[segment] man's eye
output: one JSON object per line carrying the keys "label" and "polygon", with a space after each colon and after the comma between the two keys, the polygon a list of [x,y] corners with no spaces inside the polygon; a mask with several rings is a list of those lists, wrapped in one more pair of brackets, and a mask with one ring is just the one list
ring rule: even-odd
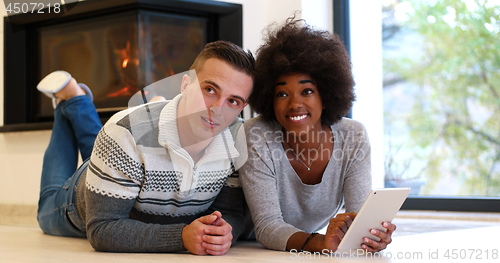
{"label": "man's eye", "polygon": [[233,106],[239,106],[240,104],[238,100],[230,99],[227,101]]}
{"label": "man's eye", "polygon": [[214,94],[215,92],[216,91],[212,88],[210,87],[206,87],[208,88],[205,88],[205,91],[210,94]]}

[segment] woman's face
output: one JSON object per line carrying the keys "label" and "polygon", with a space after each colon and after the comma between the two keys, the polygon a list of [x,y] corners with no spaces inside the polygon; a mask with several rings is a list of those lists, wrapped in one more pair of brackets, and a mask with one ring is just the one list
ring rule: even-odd
{"label": "woman's face", "polygon": [[315,82],[310,75],[301,73],[294,73],[294,74],[279,76],[275,82],[274,103],[274,111],[277,119],[285,130],[297,136],[309,132],[314,126],[317,129],[321,127],[321,116],[323,108],[321,98],[317,88]]}

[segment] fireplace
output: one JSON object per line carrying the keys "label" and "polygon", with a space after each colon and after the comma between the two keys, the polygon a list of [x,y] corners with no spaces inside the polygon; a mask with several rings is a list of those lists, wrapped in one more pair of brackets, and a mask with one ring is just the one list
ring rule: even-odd
{"label": "fireplace", "polygon": [[66,9],[60,9],[66,13],[58,16],[38,14],[23,14],[4,18],[4,125],[2,129],[27,130],[50,128],[53,120],[52,102],[36,89],[36,85],[42,77],[55,70],[67,70],[79,82],[87,84],[94,92],[94,101],[100,117],[104,120],[119,110],[126,108],[128,100],[141,88],[169,76],[188,70],[191,64],[207,42],[223,39],[241,45],[242,39],[242,14],[241,5],[210,1],[193,1],[125,0],[115,1],[89,0],[68,5]]}

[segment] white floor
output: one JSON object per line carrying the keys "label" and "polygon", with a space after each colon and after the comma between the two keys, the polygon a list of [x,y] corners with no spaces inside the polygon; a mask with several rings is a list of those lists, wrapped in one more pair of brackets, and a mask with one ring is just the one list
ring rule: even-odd
{"label": "white floor", "polygon": [[[33,217],[28,218],[17,216],[4,217],[0,216],[0,263],[21,262],[48,262],[52,263],[85,262],[104,262],[109,263],[118,262],[122,263],[129,262],[210,262],[222,263],[227,262],[289,262],[293,259],[301,259],[300,262],[309,261],[309,258],[300,258],[300,255],[293,255],[287,252],[278,252],[265,249],[256,242],[238,242],[224,257],[196,256],[185,253],[163,254],[131,254],[95,252],[86,239],[57,237],[47,235],[42,233]],[[476,253],[483,252],[483,256],[495,250],[500,250],[500,244],[497,240],[500,235],[500,214],[490,213],[464,213],[442,212],[402,211],[393,221],[397,226],[393,242],[386,251],[395,253],[417,249],[427,258],[431,252],[439,248],[444,257],[445,249],[455,248]],[[467,261],[449,261],[454,263],[459,262],[500,262],[500,261],[481,260],[479,261],[471,259]],[[411,262],[446,262],[442,260],[416,260]],[[378,260],[384,262],[400,262],[401,260],[390,260],[386,258]],[[343,258],[334,262],[344,262]]]}
{"label": "white floor", "polygon": [[[11,262],[61,263],[76,262],[103,262],[107,263],[146,262],[193,262],[214,263],[237,262],[243,263],[250,262],[289,262],[299,258],[299,262],[308,262],[313,260],[333,258],[333,255],[316,255],[273,251],[265,249],[256,242],[239,242],[229,250],[227,254],[221,257],[205,256],[196,256],[186,253],[172,253],[166,254],[154,253],[142,254],[104,253],[94,251],[86,239],[57,237],[44,234],[35,226],[12,226],[0,225],[0,262],[4,263]],[[498,262],[499,242],[495,241],[500,234],[500,226],[496,226],[427,233],[395,237],[392,243],[382,256],[375,256],[375,259],[356,255],[353,261],[360,262],[374,261],[381,262],[479,262],[483,263],[492,262]],[[353,258],[335,258],[334,262],[352,262]],[[466,254],[457,254],[459,260],[451,259],[453,251]]]}

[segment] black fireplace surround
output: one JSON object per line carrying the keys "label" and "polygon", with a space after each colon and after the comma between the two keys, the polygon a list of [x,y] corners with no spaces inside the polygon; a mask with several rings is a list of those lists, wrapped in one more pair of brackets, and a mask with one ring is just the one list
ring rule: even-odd
{"label": "black fireplace surround", "polygon": [[[126,107],[128,98],[139,89],[165,77],[188,70],[196,55],[206,43],[218,40],[226,40],[242,46],[242,6],[238,4],[201,0],[87,0],[66,5],[61,14],[21,14],[4,18],[4,126],[0,128],[0,132],[30,130],[51,129],[53,120],[50,100],[36,90],[36,85],[44,76],[52,71],[61,69],[69,71],[78,81],[88,84],[94,91],[94,103],[103,122],[121,108]],[[79,62],[84,65],[80,67],[74,64]]]}

